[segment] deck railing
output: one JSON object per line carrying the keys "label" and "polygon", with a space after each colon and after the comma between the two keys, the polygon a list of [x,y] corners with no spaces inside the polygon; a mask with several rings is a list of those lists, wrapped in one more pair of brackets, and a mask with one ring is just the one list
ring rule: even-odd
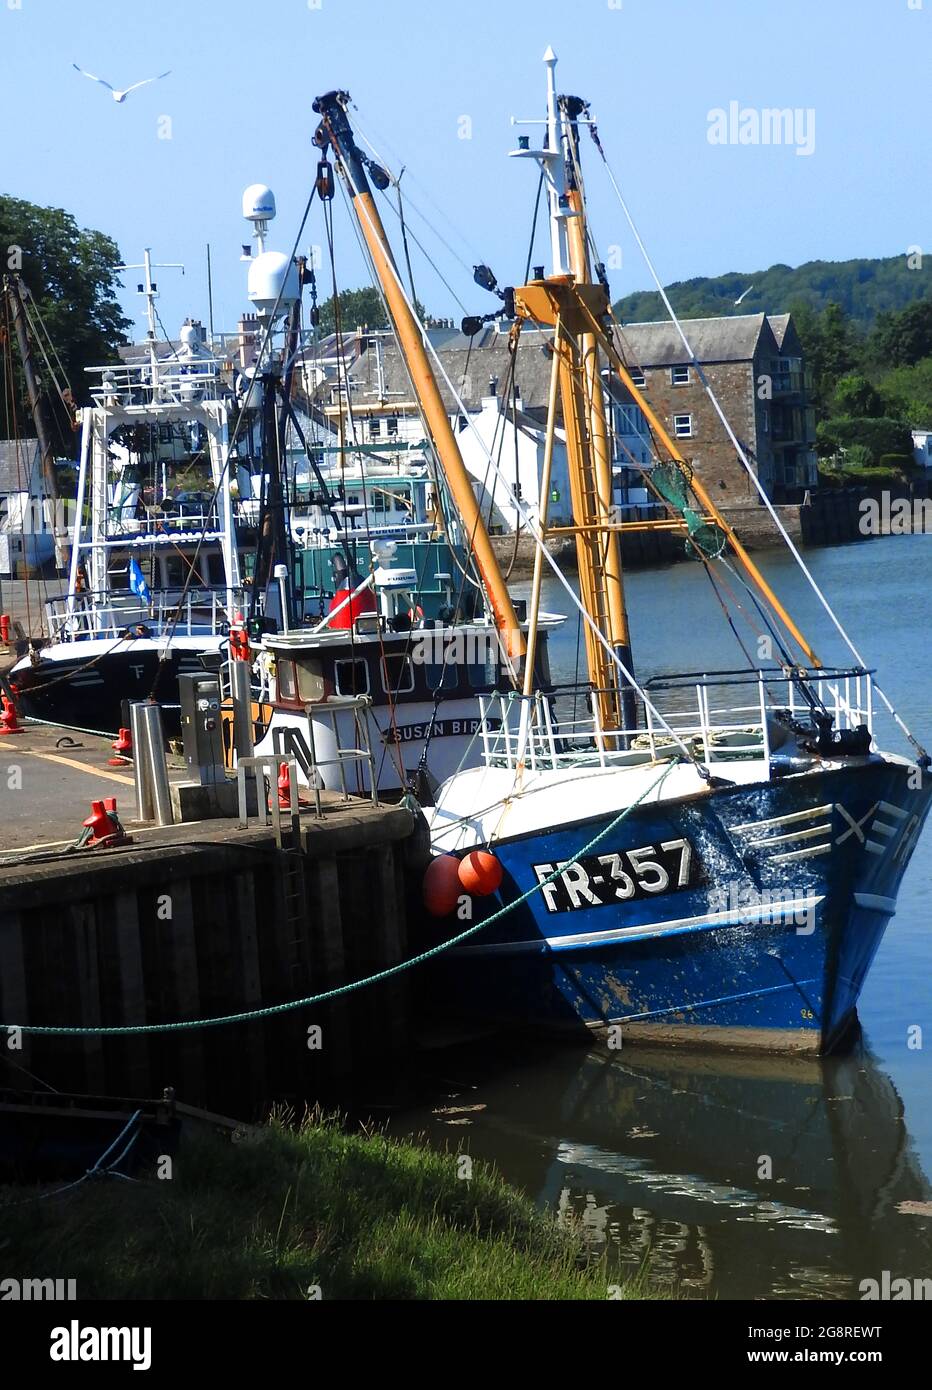
{"label": "deck railing", "polygon": [[649,681],[645,688],[651,703],[642,705],[642,722],[632,728],[604,728],[600,717],[598,693],[587,686],[558,686],[546,694],[523,697],[514,692],[480,698],[482,755],[486,765],[513,768],[520,762],[534,770],[574,765],[598,767],[627,766],[674,756],[685,747],[704,763],[751,759],[768,766],[776,736],[794,726],[818,734],[813,708],[831,715],[834,730],[853,730],[865,724],[873,735],[873,688],[869,671],[839,670],[806,674],[805,685],[812,700],[805,699],[803,680],[765,672],[698,673]]}
{"label": "deck railing", "polygon": [[77,596],[54,598],[45,606],[52,641],[80,641],[92,638],[118,638],[122,635],[159,637],[170,631],[175,636],[206,636],[224,635],[237,614],[245,612],[248,601],[243,590],[234,588],[232,610],[228,604],[228,589],[199,586],[182,595],[181,589],[153,590],[148,604],[132,593],[121,594],[88,592]]}
{"label": "deck railing", "polygon": [[151,362],[88,368],[88,372],[96,379],[89,388],[95,405],[129,409],[159,405],[184,405],[218,397],[221,363],[214,359],[186,359],[162,358],[153,372]]}

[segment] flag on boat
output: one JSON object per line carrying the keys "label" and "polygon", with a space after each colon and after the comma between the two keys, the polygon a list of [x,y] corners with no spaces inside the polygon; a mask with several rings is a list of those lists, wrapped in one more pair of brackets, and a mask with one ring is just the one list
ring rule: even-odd
{"label": "flag on boat", "polygon": [[151,602],[151,592],[140,566],[135,558],[131,558],[129,564],[129,586],[132,592],[136,595],[147,605]]}

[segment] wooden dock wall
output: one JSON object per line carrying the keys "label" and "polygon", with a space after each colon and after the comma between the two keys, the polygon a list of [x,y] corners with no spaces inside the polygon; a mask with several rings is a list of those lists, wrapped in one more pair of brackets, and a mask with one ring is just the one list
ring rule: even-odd
{"label": "wooden dock wall", "polygon": [[[405,807],[364,808],[357,814],[302,826],[299,848],[281,851],[268,830],[224,832],[195,826],[189,844],[139,846],[0,871],[0,1019],[4,1022],[75,1026],[149,1024],[243,1012],[321,992],[403,960],[407,947],[408,897],[406,866],[416,839],[414,818]],[[21,1051],[4,1038],[1,1084],[76,1093],[149,1097],[171,1086],[182,1101],[245,1118],[262,1113],[273,1103],[347,1099],[353,1077],[393,1063],[405,1050],[408,1031],[408,981],[402,976],[325,1006],[303,1008],[270,1019],[187,1031],[107,1038],[22,1035]]]}

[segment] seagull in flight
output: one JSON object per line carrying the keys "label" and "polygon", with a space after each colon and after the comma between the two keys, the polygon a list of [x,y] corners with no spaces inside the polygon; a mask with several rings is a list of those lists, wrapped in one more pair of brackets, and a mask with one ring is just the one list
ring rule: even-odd
{"label": "seagull in flight", "polygon": [[106,87],[110,92],[115,102],[122,103],[131,92],[151,83],[162,79],[170,75],[171,69],[155,77],[138,82],[124,90],[115,89],[110,83],[101,78],[83,70],[73,63],[75,70],[85,77]]}
{"label": "seagull in flight", "polygon": [[753,283],[752,285],[747,288],[734,302],[734,306],[740,306],[743,300],[751,291],[754,287]]}

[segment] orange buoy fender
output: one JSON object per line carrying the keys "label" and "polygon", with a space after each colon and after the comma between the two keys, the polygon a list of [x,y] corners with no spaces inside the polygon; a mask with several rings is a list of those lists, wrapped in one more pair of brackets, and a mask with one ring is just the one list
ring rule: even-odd
{"label": "orange buoy fender", "polygon": [[496,855],[488,851],[471,851],[459,864],[458,876],[460,884],[465,891],[476,896],[486,896],[495,892],[501,884],[503,877],[503,867]]}
{"label": "orange buoy fender", "polygon": [[432,916],[443,917],[452,912],[456,906],[462,891],[459,873],[460,869],[460,862],[453,854],[443,854],[433,859],[425,872],[422,888],[422,896],[425,908]]}

